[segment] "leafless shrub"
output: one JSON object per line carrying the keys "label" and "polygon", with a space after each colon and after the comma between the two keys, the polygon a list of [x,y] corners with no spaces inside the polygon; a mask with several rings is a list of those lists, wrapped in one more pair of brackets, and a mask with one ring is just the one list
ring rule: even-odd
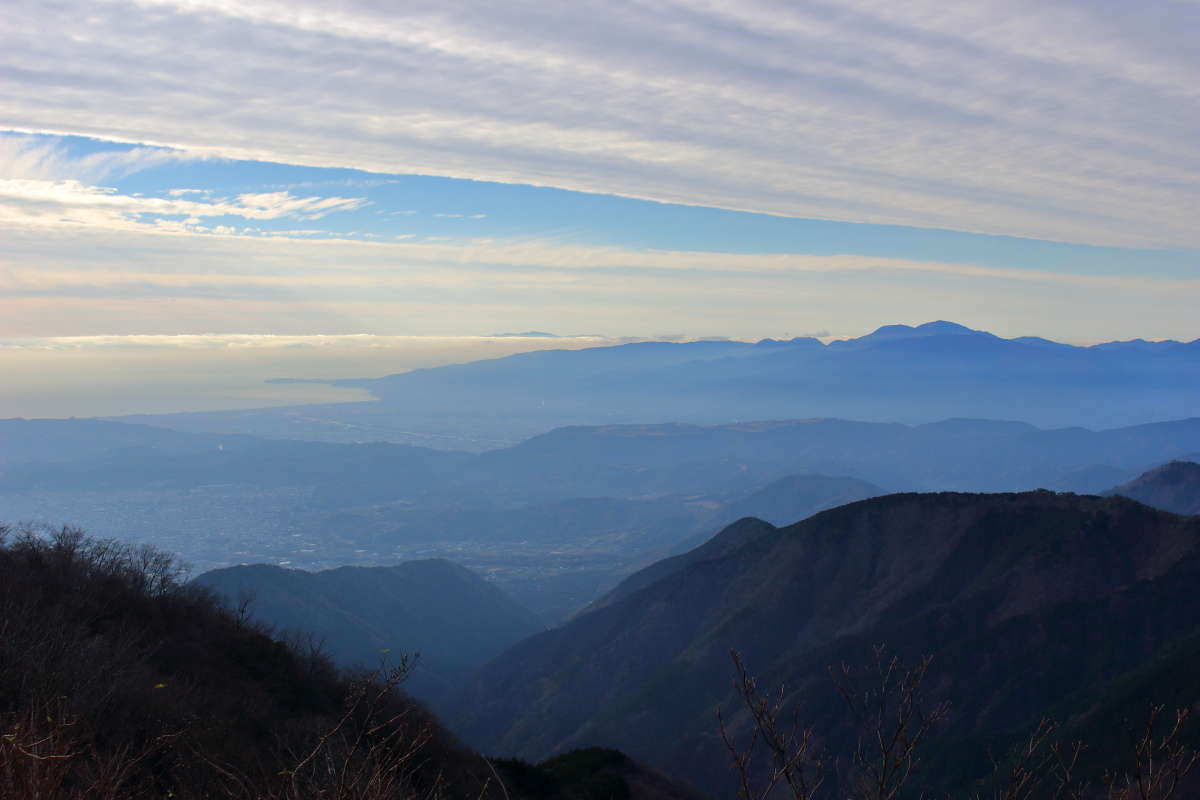
{"label": "leafless shrub", "polygon": [[1143,726],[1139,729],[1126,725],[1131,740],[1133,761],[1132,770],[1122,774],[1110,772],[1108,782],[1108,800],[1174,800],[1183,781],[1200,761],[1200,752],[1183,744],[1181,734],[1190,716],[1190,709],[1176,710],[1173,721],[1169,720],[1164,731],[1156,736],[1165,707],[1158,704],[1151,709]]}
{"label": "leafless shrub", "polygon": [[850,783],[853,800],[894,800],[903,790],[920,761],[920,746],[937,724],[946,718],[950,707],[944,702],[927,707],[922,694],[922,687],[933,657],[925,656],[913,664],[905,664],[896,656],[888,654],[886,646],[874,647],[872,662],[864,668],[856,670],[844,664],[830,672],[860,732],[859,739],[852,756],[854,768]]}
{"label": "leafless shrub", "polygon": [[1044,797],[1056,800],[1083,800],[1089,784],[1077,778],[1076,771],[1084,746],[1082,742],[1063,743],[1056,736],[1061,727],[1057,722],[1043,718],[1025,740],[1015,747],[1004,762],[993,760],[992,789],[986,793],[974,792],[971,800],[1031,800]]}
{"label": "leafless shrub", "polygon": [[[739,745],[728,727],[720,706],[716,712],[721,737],[740,781],[739,796],[742,800],[766,800],[778,786],[784,786],[794,800],[811,800],[816,797],[824,779],[824,763],[814,746],[812,729],[802,725],[796,711],[786,720],[784,711],[786,692],[783,686],[770,695],[760,690],[756,679],[749,674],[739,653],[731,650],[731,656],[736,672],[735,687],[744,708],[751,716],[753,727],[748,742]],[[764,778],[759,779],[755,756],[759,744],[764,748],[768,766]]]}

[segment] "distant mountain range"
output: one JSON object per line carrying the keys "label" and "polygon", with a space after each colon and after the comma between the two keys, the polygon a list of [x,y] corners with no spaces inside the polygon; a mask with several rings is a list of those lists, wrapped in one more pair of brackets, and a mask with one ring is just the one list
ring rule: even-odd
{"label": "distant mountain range", "polygon": [[397,663],[401,656],[416,657],[416,666],[406,688],[434,705],[478,667],[522,639],[544,628],[533,613],[519,606],[502,591],[469,570],[445,560],[419,560],[388,567],[344,567],[312,573],[263,564],[234,567],[207,572],[195,578],[195,583],[217,592],[233,608],[246,597],[251,619],[271,625],[280,634],[288,631],[310,635],[334,661],[344,666],[374,668]]}
{"label": "distant mountain range", "polygon": [[1144,474],[1111,490],[1107,494],[1129,497],[1154,507],[1180,514],[1191,515],[1200,514],[1200,464],[1188,461],[1173,461]]}
{"label": "distant mountain range", "polygon": [[693,556],[563,626],[532,637],[487,665],[457,703],[453,719],[466,739],[493,752],[538,758],[583,744],[614,746],[720,793],[732,790],[732,777],[715,727],[714,708],[723,705],[737,733],[750,724],[731,688],[730,649],[736,649],[766,687],[787,686],[787,707],[796,709],[834,750],[854,739],[826,670],[830,665],[867,663],[873,644],[886,644],[905,660],[931,653],[930,700],[950,700],[954,709],[936,747],[955,747],[956,780],[970,779],[970,769],[988,770],[988,748],[1070,697],[1102,690],[1120,676],[1134,674],[1164,647],[1200,629],[1200,519],[1160,512],[1123,497],[1104,498],[1039,491],[1019,494],[898,494],[851,503],[780,530],[762,521],[742,520]]}
{"label": "distant mountain range", "polygon": [[812,473],[849,476],[894,490],[1002,491],[1039,488],[1096,493],[1129,479],[1154,465],[1200,451],[1200,418],[1098,431],[1075,428],[1040,430],[1025,423],[960,419],[915,426],[828,419],[789,420],[708,426],[675,424],[564,427],[506,449],[491,451],[463,466],[456,479],[460,485],[489,486],[495,492],[527,493],[526,475],[539,475],[538,492],[568,496],[592,493],[614,496],[647,495],[721,488],[748,492],[791,474]]}
{"label": "distant mountain range", "polygon": [[1200,394],[1200,339],[1190,343],[1133,341],[1076,347],[1033,337],[1005,338],[940,320],[919,326],[887,325],[861,338],[824,343],[810,338],[740,342],[643,343],[572,351],[545,351],[337,384],[364,388],[396,410],[451,410],[529,414],[535,409],[599,420],[607,416],[645,421],[721,421],[835,416],[869,420],[921,423],[952,417],[1014,419],[1044,427],[1072,425],[1111,427],[1184,417],[1193,414]]}
{"label": "distant mountain range", "polygon": [[185,558],[208,568],[229,563],[264,561],[315,570],[350,563],[378,565],[441,556],[487,572],[503,589],[550,624],[561,621],[643,566],[700,544],[726,524],[748,515],[785,525],[828,507],[889,491],[1017,491],[1038,488],[1094,494],[1126,482],[1154,466],[1200,453],[1200,418],[1100,431],[1075,428],[1044,430],[1019,422],[956,419],[915,426],[827,419],[769,421],[706,426],[684,424],[573,426],[538,435],[514,446],[476,455],[387,443],[349,444],[263,439],[244,435],[188,434],[145,426],[93,420],[0,420],[0,508],[7,518],[78,524],[100,533],[158,542],[163,526],[187,530],[169,544]]}
{"label": "distant mountain range", "polygon": [[448,448],[487,450],[557,427],[576,425],[682,422],[707,425],[749,420],[831,417],[914,424],[961,417],[1016,420],[1042,427],[1120,427],[1192,416],[1200,401],[1200,339],[1190,342],[1133,340],[1078,347],[1029,336],[1008,339],[940,320],[917,326],[887,325],[863,337],[826,343],[810,338],[759,341],[648,342],[573,350],[547,350],[368,379],[342,380],[335,384],[367,389],[379,402],[198,414],[139,416],[126,419],[191,431],[234,432],[341,441],[396,441]]}

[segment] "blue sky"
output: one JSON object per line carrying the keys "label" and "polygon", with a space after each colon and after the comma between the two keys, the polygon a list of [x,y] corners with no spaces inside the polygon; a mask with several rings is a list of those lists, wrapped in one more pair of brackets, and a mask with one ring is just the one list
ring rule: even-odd
{"label": "blue sky", "polygon": [[[911,227],[793,218],[524,185],[420,175],[385,175],[345,169],[305,167],[273,163],[215,159],[172,162],[150,167],[110,181],[117,192],[163,196],[180,187],[196,188],[227,198],[246,193],[275,192],[324,196],[349,195],[366,200],[362,207],[323,217],[318,237],[406,238],[462,241],[490,237],[533,237],[593,245],[614,245],[637,249],[688,250],[749,253],[859,254],[1001,267],[1012,266],[1087,274],[1121,274],[1135,268],[1147,275],[1195,276],[1198,262],[1196,251],[1106,247]],[[132,145],[73,137],[46,137],[45,144],[60,145],[65,153],[81,155],[133,149]],[[265,231],[285,232],[295,227],[286,219],[264,220],[258,227]],[[212,217],[213,224],[238,224],[234,216]]]}
{"label": "blue sky", "polygon": [[860,335],[882,324],[946,318],[1008,336],[1039,335],[1076,342],[1139,337],[1195,339],[1200,290],[1200,58],[1194,45],[1200,3],[1165,0],[1151,9],[1111,0],[982,0],[950,7],[934,0],[809,2],[669,0],[659,3],[412,2],[396,7],[355,0],[334,7],[311,0],[51,0],[15,4],[0,25],[0,339],[11,347],[115,337],[274,336],[294,348],[303,336],[453,337],[532,329],[615,337]]}

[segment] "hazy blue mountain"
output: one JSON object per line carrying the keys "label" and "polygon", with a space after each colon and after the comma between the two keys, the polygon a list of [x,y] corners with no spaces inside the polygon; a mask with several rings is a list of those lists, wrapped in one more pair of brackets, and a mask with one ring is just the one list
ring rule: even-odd
{"label": "hazy blue mountain", "polygon": [[282,630],[311,635],[335,661],[344,666],[378,667],[382,663],[393,663],[403,654],[420,656],[407,688],[416,695],[436,703],[476,668],[516,642],[544,628],[540,621],[499,589],[467,569],[444,559],[411,561],[388,567],[344,567],[312,573],[261,564],[214,570],[195,578],[197,584],[211,588],[236,607],[241,597],[252,598],[249,607],[252,618]]}
{"label": "hazy blue mountain", "polygon": [[807,474],[784,477],[722,508],[718,519],[723,525],[745,517],[756,517],[777,526],[787,525],[804,519],[818,512],[856,501],[888,493],[886,489],[855,478]]}
{"label": "hazy blue mountain", "polygon": [[1109,427],[1184,417],[1193,412],[1200,387],[1200,343],[1116,343],[1092,347],[1048,346],[1042,341],[1002,338],[942,320],[919,326],[889,325],[863,337],[823,345],[812,339],[752,344],[731,342],[653,343],[568,351],[548,351],[412,372],[373,380],[339,382],[364,388],[398,409],[438,408],[527,415],[537,408],[551,415],[634,417],[646,421],[714,421],[834,415],[861,419],[918,422],[962,416],[1015,419],[1042,426],[1080,425]]}
{"label": "hazy blue mountain", "polygon": [[1130,341],[1079,347],[1030,336],[1007,339],[942,320],[918,326],[888,325],[862,337],[823,344],[815,339],[638,343],[576,350],[545,351],[335,383],[367,389],[379,402],[202,414],[137,416],[129,420],[195,431],[256,433],[284,437],[347,441],[387,440],[455,449],[487,450],[561,426],[681,422],[707,425],[746,420],[834,417],[913,424],[958,417],[1020,420],[1040,427],[1081,426],[1106,429],[1193,416],[1200,396],[1200,339],[1189,343]]}
{"label": "hazy blue mountain", "polygon": [[1191,515],[1200,514],[1200,463],[1188,461],[1174,461],[1151,470],[1132,480],[1118,486],[1104,494],[1125,496],[1154,507],[1180,514]]}
{"label": "hazy blue mountain", "polygon": [[[88,421],[65,421],[57,430],[76,430],[82,457],[60,463],[12,464],[0,470],[0,505],[7,517],[80,525],[101,534],[169,546],[201,570],[242,562],[272,563],[317,570],[345,564],[378,565],[419,558],[446,557],[480,571],[552,625],[606,593],[639,568],[703,542],[723,525],[745,515],[787,524],[829,506],[888,490],[1010,491],[1039,488],[1096,494],[1157,465],[1200,452],[1200,418],[1101,431],[1073,428],[1042,430],[1022,422],[956,419],[920,425],[813,419],[702,426],[686,424],[573,426],[538,435],[515,446],[475,455],[392,444],[342,444],[163,432],[170,447],[144,444],[154,428],[100,422],[95,444],[82,444],[92,427]],[[6,425],[32,443],[46,425],[37,421],[12,421]],[[783,479],[803,474],[813,493]],[[814,475],[853,476],[820,481]]]}
{"label": "hazy blue mountain", "polygon": [[[767,687],[787,686],[789,701],[832,747],[852,741],[844,708],[827,675],[830,664],[865,664],[874,644],[885,643],[905,659],[934,654],[929,699],[954,703],[942,743],[1019,728],[1065,697],[1137,669],[1167,644],[1200,627],[1200,519],[1161,512],[1125,499],[1030,491],[1022,494],[898,494],[852,503],[779,530],[763,528],[766,523],[739,522],[734,550],[696,561],[612,603],[524,641],[484,667],[470,689],[459,698],[453,720],[468,740],[494,751],[538,758],[585,742],[622,749],[719,792],[731,787],[726,758],[716,731],[713,707],[740,708],[732,693],[729,651],[735,647]],[[986,750],[959,754],[962,763],[987,764]],[[731,711],[734,730],[745,734],[746,716]]]}
{"label": "hazy blue mountain", "polygon": [[[1101,431],[1073,428],[1043,430],[1021,423],[958,419],[918,426],[825,419],[776,421],[707,426],[677,424],[568,427],[534,437],[514,447],[485,453],[458,473],[460,482],[518,495],[529,490],[524,476],[539,475],[537,491],[544,496],[576,496],[587,493],[616,496],[649,496],[723,487],[727,491],[748,492],[787,475],[806,472],[849,476],[892,489],[993,491],[1044,488],[1098,492],[1110,487],[1113,475],[1123,476],[1200,449],[1200,418]],[[1095,483],[1084,485],[1089,474]]]}

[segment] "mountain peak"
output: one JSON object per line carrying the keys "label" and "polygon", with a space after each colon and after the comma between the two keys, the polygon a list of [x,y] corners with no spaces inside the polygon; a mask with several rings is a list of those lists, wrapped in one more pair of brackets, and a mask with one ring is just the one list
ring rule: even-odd
{"label": "mountain peak", "polygon": [[942,320],[938,320],[921,324],[913,330],[929,334],[976,334],[981,332],[953,322]]}
{"label": "mountain peak", "polygon": [[956,336],[967,335],[992,337],[990,333],[972,329],[957,323],[943,320],[936,320],[916,326],[897,324],[881,326],[871,333],[856,339],[846,340],[850,342],[872,342],[910,338],[919,338],[937,336]]}

